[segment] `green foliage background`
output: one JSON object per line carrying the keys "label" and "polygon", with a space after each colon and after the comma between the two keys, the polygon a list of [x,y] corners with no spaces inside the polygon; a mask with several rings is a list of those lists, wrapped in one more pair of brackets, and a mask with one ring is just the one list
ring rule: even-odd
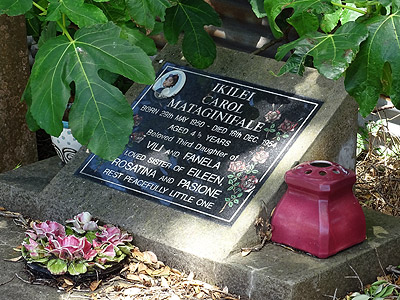
{"label": "green foliage background", "polygon": [[[30,34],[39,39],[39,49],[29,82],[23,96],[29,108],[27,122],[32,131],[43,127],[50,135],[58,136],[62,130],[62,117],[72,92],[76,96],[69,117],[70,129],[79,142],[101,157],[110,160],[118,156],[128,142],[133,126],[132,111],[123,95],[113,84],[119,74],[139,83],[152,84],[155,76],[149,55],[154,55],[157,51],[154,42],[149,36],[163,32],[168,42],[174,44],[183,33],[182,48],[184,56],[196,68],[206,68],[213,63],[216,55],[216,45],[204,29],[205,25],[221,26],[219,16],[204,0],[2,0],[0,3],[0,13],[12,16],[25,14]],[[343,76],[346,90],[359,104],[361,113],[365,116],[373,110],[381,93],[388,95],[396,107],[400,107],[400,0],[378,0],[374,1],[360,0],[248,0],[258,18],[267,17],[273,34],[278,38],[293,27],[299,38],[282,46],[277,50],[276,59],[281,60],[289,53],[289,58],[280,71],[278,76],[289,72],[302,75],[306,66],[312,66],[329,79],[337,79]]]}
{"label": "green foliage background", "polygon": [[[356,0],[322,0],[318,1],[310,0],[249,0],[257,16],[267,16],[272,31],[275,37],[281,37],[287,26],[292,26],[298,35],[298,39],[279,48],[275,57],[279,60],[289,53],[290,57],[280,71],[279,75],[290,72],[302,75],[307,64],[316,67],[320,73],[328,78],[335,79],[345,77],[345,87],[348,93],[355,98],[359,105],[361,114],[365,117],[373,110],[381,94],[389,95],[395,107],[400,107],[400,69],[397,65],[400,61],[400,21],[399,0],[380,0],[376,1]],[[289,18],[285,18],[283,12],[289,10],[291,14]]]}
{"label": "green foliage background", "polygon": [[148,36],[163,31],[168,42],[173,44],[177,42],[179,35],[183,33],[182,51],[187,60],[196,68],[205,68],[212,64],[216,55],[216,45],[204,29],[205,25],[221,25],[219,16],[204,0],[116,0],[112,1],[98,0],[1,0],[0,5],[0,14],[6,13],[11,16],[25,14],[29,30],[39,41],[39,47],[28,85],[23,96],[28,106],[27,122],[31,130],[42,128],[48,133],[58,137],[63,129],[62,120],[69,98],[74,94],[74,101],[69,116],[69,125],[74,136],[79,142],[104,159],[111,160],[119,155],[124,149],[129,140],[133,125],[132,111],[123,94],[112,84],[118,74],[138,83],[153,84],[155,73],[149,56],[157,53],[154,41]]}

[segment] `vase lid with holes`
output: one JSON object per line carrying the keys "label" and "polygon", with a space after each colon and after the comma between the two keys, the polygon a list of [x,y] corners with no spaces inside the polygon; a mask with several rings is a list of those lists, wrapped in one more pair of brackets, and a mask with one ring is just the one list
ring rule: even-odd
{"label": "vase lid with holes", "polygon": [[353,193],[352,188],[356,180],[356,176],[354,172],[345,168],[338,164],[320,160],[303,163],[286,172],[285,179],[288,189],[278,204],[271,219],[272,231],[272,241],[290,246],[309,253],[320,258],[325,258],[365,240],[366,234],[365,218],[361,207]]}

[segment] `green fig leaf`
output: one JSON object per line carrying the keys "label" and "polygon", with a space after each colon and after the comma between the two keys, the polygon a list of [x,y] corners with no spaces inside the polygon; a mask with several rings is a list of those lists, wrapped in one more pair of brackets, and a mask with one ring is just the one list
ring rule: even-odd
{"label": "green fig leaf", "polygon": [[[320,26],[322,30],[326,33],[330,33],[338,24],[342,14],[343,10],[338,8],[334,11],[334,12],[323,15],[323,17]],[[331,2],[334,2],[340,4],[341,4],[341,0],[334,0]]]}
{"label": "green fig leaf", "polygon": [[122,93],[115,87],[102,80],[99,75],[99,70],[104,69],[110,72],[122,75],[138,83],[151,84],[154,80],[155,74],[149,57],[138,47],[133,46],[126,41],[120,38],[120,29],[111,22],[77,30],[74,41],[70,41],[64,36],[59,36],[46,42],[38,51],[31,76],[31,86],[36,86],[32,91],[32,104],[30,108],[33,117],[41,128],[53,136],[59,136],[63,128],[61,121],[70,95],[70,83],[74,81],[76,88],[75,100],[69,115],[69,126],[74,136],[81,144],[86,145],[94,153],[105,159],[111,160],[120,154],[127,143],[133,127],[132,110]]}
{"label": "green fig leaf", "polygon": [[216,47],[214,42],[207,32],[203,29],[205,25],[211,25],[220,26],[220,21],[219,17],[209,4],[208,4],[202,0],[178,0],[176,6],[168,8],[164,25],[164,31],[166,38],[171,44],[175,44],[178,40],[179,36],[182,31],[184,32],[184,36],[182,44],[182,48],[183,54],[188,61],[194,66],[201,69],[208,67],[212,64],[216,56]]}
{"label": "green fig leaf", "polygon": [[170,1],[166,0],[127,0],[126,2],[128,10],[132,17],[136,23],[143,26],[147,29],[153,30],[155,21],[158,16],[163,22],[167,8],[171,7]]}
{"label": "green fig leaf", "polygon": [[40,127],[37,123],[35,119],[34,119],[30,110],[30,107],[32,103],[32,98],[30,81],[31,79],[29,78],[27,85],[21,98],[21,101],[25,101],[25,104],[26,102],[28,108],[27,111],[26,116],[25,116],[28,127],[31,131],[36,131],[40,129]]}
{"label": "green fig leaf", "polygon": [[139,47],[145,51],[147,55],[153,55],[157,54],[157,49],[153,40],[140,31],[139,28],[135,27],[133,23],[126,23],[128,24],[123,24],[119,27],[121,27],[121,38],[128,40],[131,44]]}
{"label": "green fig leaf", "polygon": [[368,31],[364,25],[353,22],[349,22],[342,26],[333,34],[325,34],[318,32],[308,34],[301,38],[295,41],[280,47],[277,52],[276,59],[281,60],[290,50],[295,49],[294,53],[290,57],[280,71],[279,76],[288,72],[295,73],[302,75],[305,68],[305,62],[308,56],[313,57],[314,65],[323,76],[332,79],[338,79],[346,70],[359,50],[360,43],[366,39],[368,35]]}
{"label": "green fig leaf", "polygon": [[14,16],[21,15],[25,13],[31,9],[32,5],[32,0],[1,0],[0,3],[0,15],[2,14],[6,14],[9,16]]}
{"label": "green fig leaf", "polygon": [[326,14],[333,13],[335,10],[329,0],[323,0],[319,1],[311,0],[264,0],[264,6],[269,22],[271,30],[275,37],[280,37],[284,34],[276,22],[276,19],[283,10],[287,8],[293,8],[294,11],[291,17],[287,19],[287,22],[295,28],[300,37],[308,33],[318,30],[320,22],[319,18],[321,14]]}
{"label": "green fig leaf", "polygon": [[50,0],[46,19],[50,21],[57,21],[61,19],[62,13],[66,14],[72,22],[76,24],[80,28],[101,23],[106,23],[108,20],[101,9],[92,4],[88,4],[84,3],[84,0]]}
{"label": "green fig leaf", "polygon": [[[384,16],[375,16],[364,23],[368,26],[369,36],[367,40],[361,45],[360,50],[356,58],[346,72],[345,87],[348,93],[355,98],[359,105],[361,114],[364,116],[368,115],[375,107],[380,95],[389,89],[389,95],[393,104],[400,109],[400,14],[400,10],[390,15]],[[389,81],[387,71],[391,69],[391,78],[390,87],[384,81]],[[386,64],[390,65],[385,67]]]}
{"label": "green fig leaf", "polygon": [[126,1],[124,0],[114,0],[112,1],[95,3],[95,5],[99,7],[104,13],[110,22],[111,21],[112,21],[117,24],[118,23],[122,22],[123,23],[130,20],[130,17],[128,12],[127,11]]}
{"label": "green fig leaf", "polygon": [[249,1],[252,7],[252,9],[256,16],[259,18],[267,17],[267,13],[265,11],[264,4],[264,0],[251,0]]}

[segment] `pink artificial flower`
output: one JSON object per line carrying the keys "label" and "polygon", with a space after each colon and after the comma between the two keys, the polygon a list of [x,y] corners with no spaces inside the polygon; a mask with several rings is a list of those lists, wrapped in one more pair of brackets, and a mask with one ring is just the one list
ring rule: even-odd
{"label": "pink artificial flower", "polygon": [[87,241],[86,237],[79,238],[73,235],[63,237],[59,237],[55,240],[50,241],[48,246],[46,246],[46,250],[53,254],[62,259],[71,261],[76,259],[83,258],[87,260],[91,260],[97,255],[97,251],[93,249],[91,244]]}
{"label": "pink artificial flower", "polygon": [[29,236],[33,238],[36,233],[36,240],[45,237],[50,240],[51,239],[59,237],[65,237],[65,234],[66,235],[64,226],[56,222],[47,220],[47,221],[40,223],[38,223],[34,222],[32,226],[33,230],[29,230],[25,233]]}
{"label": "pink artificial flower", "polygon": [[115,251],[114,246],[113,244],[109,244],[106,248],[103,249],[100,253],[106,256],[113,258],[116,256],[116,252]]}
{"label": "pink artificial flower", "polygon": [[73,217],[75,218],[66,220],[66,223],[72,223],[73,227],[71,228],[78,233],[82,234],[86,232],[87,231],[94,231],[98,229],[97,223],[94,221],[92,221],[92,217],[90,213],[88,212],[83,212]]}
{"label": "pink artificial flower", "polygon": [[39,256],[38,249],[39,251],[39,244],[34,240],[30,238],[29,239],[29,243],[28,243],[24,241],[22,242],[22,246],[26,248],[26,249],[29,253],[29,255],[33,258],[38,258]]}
{"label": "pink artificial flower", "polygon": [[37,240],[37,235],[34,230],[28,229],[30,230],[26,230],[25,233],[26,237],[31,238],[29,239]]}
{"label": "pink artificial flower", "polygon": [[82,250],[83,256],[84,259],[90,261],[97,255],[97,251],[96,250],[92,248],[92,244],[85,238],[82,238],[81,240],[83,244]]}
{"label": "pink artificial flower", "polygon": [[123,234],[118,227],[112,226],[114,227],[109,227],[105,225],[103,230],[99,233],[96,233],[97,238],[96,240],[98,241],[92,241],[97,245],[101,244],[110,243],[114,245],[114,246],[123,245],[127,242],[131,242],[133,238],[128,234],[124,232]]}

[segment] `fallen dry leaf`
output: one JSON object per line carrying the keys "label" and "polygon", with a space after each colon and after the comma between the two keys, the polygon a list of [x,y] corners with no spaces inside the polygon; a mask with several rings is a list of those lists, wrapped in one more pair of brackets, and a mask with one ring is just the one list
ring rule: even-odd
{"label": "fallen dry leaf", "polygon": [[161,277],[161,286],[165,288],[169,288],[169,285],[167,279],[165,277]]}
{"label": "fallen dry leaf", "polygon": [[130,274],[127,274],[126,278],[129,280],[137,281],[141,281],[140,277],[138,275],[129,273]]}
{"label": "fallen dry leaf", "polygon": [[100,281],[95,281],[91,282],[89,287],[91,291],[95,291],[99,286],[101,284],[102,280],[98,280]]}
{"label": "fallen dry leaf", "polygon": [[204,297],[204,292],[201,292],[197,294],[196,297],[196,298],[201,299]]}
{"label": "fallen dry leaf", "polygon": [[144,261],[144,257],[143,253],[139,250],[140,249],[136,247],[130,252],[132,253],[132,257],[142,262]]}
{"label": "fallen dry leaf", "polygon": [[140,263],[138,262],[136,263],[130,263],[129,266],[129,271],[132,273],[136,272],[136,271],[138,268]]}
{"label": "fallen dry leaf", "polygon": [[158,269],[165,266],[165,264],[161,261],[157,261],[154,266],[157,270]]}
{"label": "fallen dry leaf", "polygon": [[22,258],[22,256],[17,256],[19,257],[16,257],[8,259],[4,259],[4,261],[17,262],[21,260]]}
{"label": "fallen dry leaf", "polygon": [[149,261],[149,263],[157,263],[158,260],[156,254],[151,251],[145,251],[144,254],[146,258],[146,261]]}
{"label": "fallen dry leaf", "polygon": [[242,257],[244,257],[248,255],[252,252],[252,248],[243,248],[242,247],[241,252]]}
{"label": "fallen dry leaf", "polygon": [[74,282],[67,278],[63,278],[64,283],[68,286],[74,286]]}
{"label": "fallen dry leaf", "polygon": [[5,208],[0,206],[0,211],[6,211],[6,209]]}
{"label": "fallen dry leaf", "polygon": [[183,274],[178,270],[173,268],[172,267],[171,271],[176,274],[180,276]]}
{"label": "fallen dry leaf", "polygon": [[140,263],[137,270],[139,274],[147,273],[148,268],[144,263]]}
{"label": "fallen dry leaf", "polygon": [[156,270],[152,272],[152,276],[169,276],[171,272],[170,268],[167,266],[161,269]]}

